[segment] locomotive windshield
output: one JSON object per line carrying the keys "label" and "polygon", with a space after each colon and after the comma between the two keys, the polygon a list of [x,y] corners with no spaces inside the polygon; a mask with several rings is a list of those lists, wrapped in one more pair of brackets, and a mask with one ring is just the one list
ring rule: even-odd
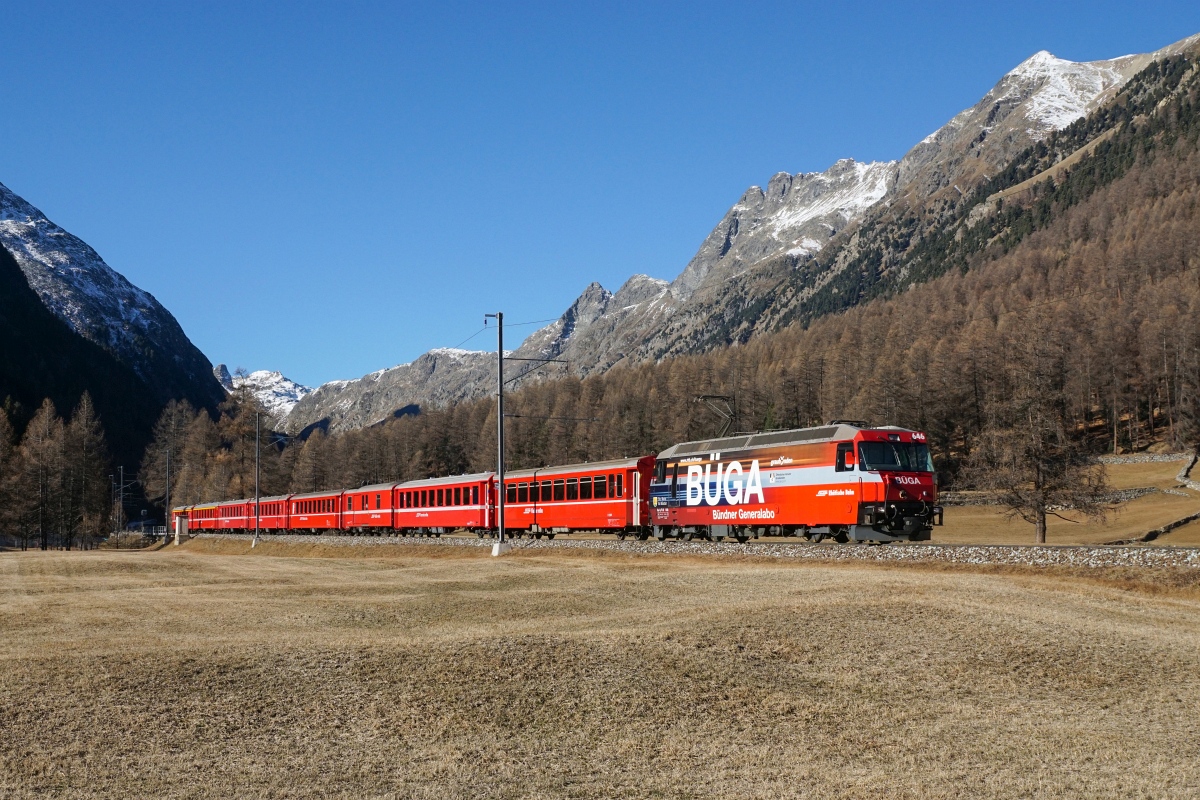
{"label": "locomotive windshield", "polygon": [[933,467],[928,447],[924,444],[891,442],[860,442],[859,447],[860,461],[862,470],[886,470],[924,472],[933,472]]}

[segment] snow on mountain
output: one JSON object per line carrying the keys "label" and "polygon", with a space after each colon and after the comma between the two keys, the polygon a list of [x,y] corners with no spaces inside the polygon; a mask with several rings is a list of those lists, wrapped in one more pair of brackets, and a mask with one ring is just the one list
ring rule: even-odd
{"label": "snow on mountain", "polygon": [[48,307],[78,333],[94,340],[112,349],[121,349],[129,330],[150,333],[153,317],[164,311],[150,295],[132,284],[108,266],[93,249],[49,220],[36,208],[0,183],[0,241],[14,256],[34,289]]}
{"label": "snow on mountain", "polygon": [[1027,99],[1026,116],[1031,124],[1029,131],[1031,136],[1041,136],[1045,131],[1062,129],[1084,116],[1092,109],[1097,98],[1109,89],[1122,85],[1128,77],[1123,74],[1117,64],[1132,57],[1107,61],[1078,63],[1058,58],[1043,49],[1010,71],[1008,76],[1018,80],[1040,83],[1040,87]]}
{"label": "snow on mountain", "polygon": [[684,301],[703,286],[719,284],[742,271],[748,266],[780,253],[809,256],[820,250],[834,235],[862,217],[867,211],[886,196],[896,180],[897,162],[862,163],[848,158],[837,161],[825,172],[790,174],[782,171],[771,178],[765,190],[757,185],[749,188],[703,242],[698,252],[671,285],[671,294]]}
{"label": "snow on mountain", "polygon": [[958,114],[911,149],[900,162],[897,193],[921,203],[938,193],[955,194],[954,186],[965,193],[968,186],[989,175],[1008,162],[1024,148],[1075,122],[1108,101],[1128,80],[1151,63],[1182,51],[1200,41],[1200,33],[1151,53],[1090,62],[1072,62],[1040,50],[1004,75],[980,101]]}
{"label": "snow on mountain", "polygon": [[244,375],[230,374],[225,364],[218,364],[213,371],[219,382],[230,392],[244,389],[250,392],[268,413],[277,420],[283,420],[302,399],[313,392],[312,388],[297,383],[287,378],[277,371],[258,370]]}
{"label": "snow on mountain", "polygon": [[[795,175],[790,188],[788,202],[783,203],[763,221],[778,242],[793,242],[797,246],[788,252],[814,253],[825,244],[801,232],[806,225],[816,220],[824,230],[835,230],[858,218],[886,195],[894,182],[896,162],[882,162],[860,163],[850,159],[842,159],[826,172]],[[840,226],[831,225],[828,220],[832,217],[840,221]]]}
{"label": "snow on mountain", "polygon": [[41,211],[0,183],[0,245],[13,255],[29,284],[45,306],[75,332],[106,349],[136,372],[160,400],[183,396],[205,405],[218,402],[221,393],[212,380],[210,363],[188,339],[175,319],[151,294],[137,287],[105,263],[92,247],[49,220]]}

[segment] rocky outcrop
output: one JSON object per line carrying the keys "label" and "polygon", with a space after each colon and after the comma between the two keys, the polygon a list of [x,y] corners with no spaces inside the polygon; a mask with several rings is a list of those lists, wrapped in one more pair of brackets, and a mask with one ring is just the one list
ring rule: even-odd
{"label": "rocky outcrop", "polygon": [[428,352],[412,362],[376,372],[355,380],[334,381],[320,386],[299,400],[284,421],[285,430],[294,435],[318,427],[329,430],[361,428],[429,406],[439,406],[465,399],[483,396],[495,389],[495,353],[444,348]]}

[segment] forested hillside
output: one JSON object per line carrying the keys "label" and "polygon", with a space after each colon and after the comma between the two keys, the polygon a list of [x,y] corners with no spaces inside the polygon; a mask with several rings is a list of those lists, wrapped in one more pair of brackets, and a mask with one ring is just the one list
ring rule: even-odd
{"label": "forested hillside", "polygon": [[[1035,398],[1061,435],[1096,453],[1200,445],[1200,126],[1196,114],[1200,82],[1195,61],[1183,56],[1154,66],[1129,84],[1113,104],[1018,157],[1014,163],[918,241],[890,269],[846,271],[856,282],[844,291],[873,300],[727,348],[609,372],[581,380],[571,377],[523,388],[509,399],[508,463],[513,468],[651,453],[672,443],[712,436],[723,422],[695,397],[720,394],[735,398],[735,430],[788,429],[847,417],[926,430],[943,476],[962,485],[960,468],[987,433],[1023,424],[1014,398]],[[468,402],[358,431],[279,442],[270,451],[263,492],[296,491],[491,469],[495,463],[494,400]],[[174,426],[176,456],[187,473],[174,495],[182,502],[248,493],[246,443],[252,429],[244,408],[215,423],[188,410]],[[147,485],[161,485],[162,442],[147,463]]]}
{"label": "forested hillside", "polygon": [[[915,427],[928,431],[939,465],[949,478],[1021,384],[1036,380],[1059,406],[1065,428],[1098,452],[1144,448],[1154,440],[1185,447],[1196,446],[1200,377],[1200,165],[1193,89],[1171,107],[1170,125],[1155,123],[1122,175],[1075,201],[1049,204],[1036,192],[1030,202],[1049,216],[1012,247],[998,243],[975,257],[967,270],[953,269],[927,284],[731,348],[581,379],[568,378],[520,390],[509,399],[509,463],[513,468],[652,452],[674,442],[711,436],[722,422],[694,398],[705,393],[736,397],[736,431],[804,426],[839,417]],[[482,400],[331,437],[317,436],[275,452],[266,491],[302,490],[488,469],[495,463],[494,401]],[[245,417],[236,437],[229,422],[222,451],[212,422],[198,422],[192,453],[213,466],[189,465],[196,477],[176,494],[179,500],[229,496],[236,462],[245,465]],[[1075,185],[1063,180],[1053,192]]]}

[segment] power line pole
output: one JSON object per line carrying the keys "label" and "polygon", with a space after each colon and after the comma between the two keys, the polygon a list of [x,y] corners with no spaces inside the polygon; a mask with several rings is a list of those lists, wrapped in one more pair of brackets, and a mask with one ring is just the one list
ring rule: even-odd
{"label": "power line pole", "polygon": [[254,504],[255,512],[255,532],[252,547],[257,545],[259,540],[260,526],[260,515],[259,511],[260,501],[260,450],[261,412],[256,412],[256,437],[255,460],[255,500]]}
{"label": "power line pole", "polygon": [[[171,474],[171,444],[169,440],[166,455],[166,481],[164,502],[165,506],[164,519],[164,528],[169,530],[171,519],[170,488]],[[164,539],[165,541],[166,532],[164,532]]]}
{"label": "power line pole", "polygon": [[506,539],[505,524],[504,443],[504,389],[503,366],[504,360],[503,337],[503,313],[485,314],[485,326],[487,318],[495,318],[497,322],[498,339],[497,364],[497,443],[498,447],[497,468],[497,517],[499,540],[500,545],[494,551],[497,556],[505,549]]}

